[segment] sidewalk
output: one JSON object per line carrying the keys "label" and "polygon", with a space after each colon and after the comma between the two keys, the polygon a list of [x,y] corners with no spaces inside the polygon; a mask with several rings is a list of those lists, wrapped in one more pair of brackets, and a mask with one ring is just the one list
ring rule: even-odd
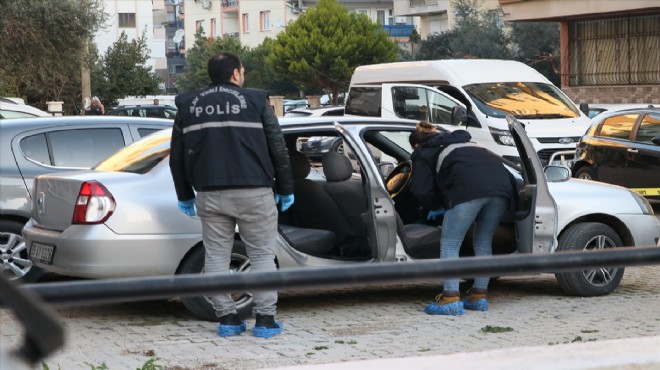
{"label": "sidewalk", "polygon": [[652,337],[568,344],[549,346],[519,347],[480,352],[421,357],[370,360],[327,364],[295,366],[278,368],[275,370],[327,370],[340,368],[344,370],[395,370],[406,369],[424,370],[428,369],[493,370],[514,370],[518,369],[533,370],[651,370],[660,369],[660,336]]}

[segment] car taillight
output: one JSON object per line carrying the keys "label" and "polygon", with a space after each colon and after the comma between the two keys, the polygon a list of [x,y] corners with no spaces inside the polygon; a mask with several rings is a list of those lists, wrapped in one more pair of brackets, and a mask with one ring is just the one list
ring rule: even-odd
{"label": "car taillight", "polygon": [[115,201],[111,193],[101,184],[95,181],[86,181],[81,186],[76,202],[73,215],[72,224],[97,224],[105,222],[112,214],[115,208]]}

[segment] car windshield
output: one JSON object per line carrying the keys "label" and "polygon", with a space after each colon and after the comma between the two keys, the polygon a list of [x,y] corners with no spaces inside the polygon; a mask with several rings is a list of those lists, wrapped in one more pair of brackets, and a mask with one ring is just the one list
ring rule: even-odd
{"label": "car windshield", "polygon": [[120,150],[96,165],[93,169],[98,171],[115,172],[126,172],[140,174],[147,173],[165,158],[169,156],[170,149],[171,129],[163,129],[144,138]]}
{"label": "car windshield", "polygon": [[540,119],[563,118],[574,118],[579,116],[579,112],[559,91],[556,87],[550,84],[529,82],[513,82],[509,83],[489,83],[469,85],[463,88],[472,98],[481,112],[491,117],[505,118],[507,112],[519,119]]}

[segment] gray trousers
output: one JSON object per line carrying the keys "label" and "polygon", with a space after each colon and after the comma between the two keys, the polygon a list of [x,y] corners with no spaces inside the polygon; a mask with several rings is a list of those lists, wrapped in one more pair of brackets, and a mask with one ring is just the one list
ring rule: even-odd
{"label": "gray trousers", "polygon": [[[246,246],[246,250],[251,263],[251,271],[263,272],[268,271],[276,271],[274,248],[277,232],[278,211],[275,204],[273,191],[269,188],[248,188],[244,189],[232,189],[204,192],[198,192],[195,204],[202,223],[203,240],[205,248],[205,272],[209,273],[228,272],[230,268],[230,258],[235,236],[235,226],[238,225],[240,236]],[[276,315],[277,291],[272,291],[259,291],[253,293],[254,308],[252,313],[264,315]],[[229,293],[210,297],[218,317],[237,312],[234,301]]]}

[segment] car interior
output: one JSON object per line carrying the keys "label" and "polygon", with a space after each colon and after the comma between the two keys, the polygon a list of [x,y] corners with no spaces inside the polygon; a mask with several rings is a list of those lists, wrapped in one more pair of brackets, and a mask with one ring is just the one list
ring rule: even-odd
{"label": "car interior", "polygon": [[[310,157],[301,152],[299,142],[306,142],[316,137],[338,136],[335,132],[314,132],[314,136],[302,133],[285,133],[294,179],[295,202],[288,211],[280,213],[279,225],[282,233],[292,246],[303,253],[322,258],[358,260],[370,259],[372,255],[371,220],[369,209],[369,192],[368,179],[362,176],[362,165],[353,154],[349,146],[345,146],[344,154],[328,150],[320,159],[315,155]],[[363,137],[371,151],[372,159],[377,163],[388,191],[395,203],[397,232],[407,254],[415,259],[439,258],[439,252],[442,218],[432,221],[425,219],[428,212],[408,191],[408,181],[412,168],[407,131],[374,130],[365,132]],[[510,253],[516,250],[516,234],[514,224],[515,206],[513,201],[511,208],[497,231],[493,245],[493,253]],[[461,253],[468,256],[472,253],[470,231],[465,240]]]}

